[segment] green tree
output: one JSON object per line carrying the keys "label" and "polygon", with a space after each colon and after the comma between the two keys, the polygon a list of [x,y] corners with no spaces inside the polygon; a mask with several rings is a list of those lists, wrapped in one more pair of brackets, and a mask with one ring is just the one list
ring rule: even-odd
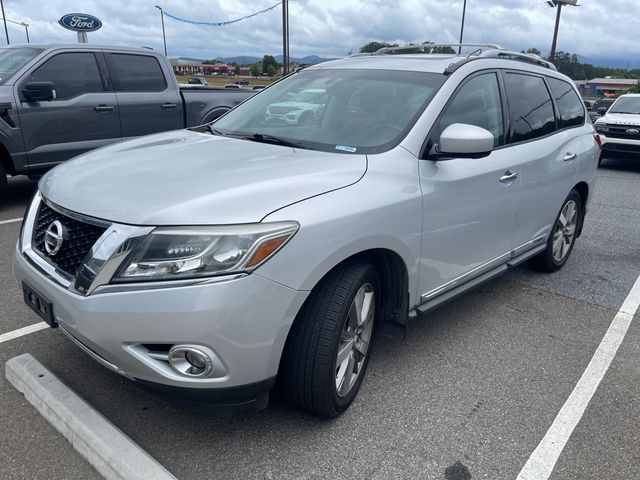
{"label": "green tree", "polygon": [[534,47],[530,48],[525,51],[521,51],[521,53],[525,53],[532,54],[539,56],[542,56],[542,54],[540,50]]}
{"label": "green tree", "polygon": [[392,44],[374,41],[368,43],[364,45],[359,49],[359,53],[374,53],[378,50],[382,48],[391,47],[397,47],[397,44]]}
{"label": "green tree", "polygon": [[272,64],[270,64],[267,68],[265,73],[269,76],[271,77],[275,76],[277,72],[277,67]]}
{"label": "green tree", "polygon": [[270,70],[271,71],[276,72],[278,67],[278,64],[274,57],[270,55],[266,55],[263,57],[262,64],[262,73],[265,73],[269,75]]}
{"label": "green tree", "polygon": [[250,72],[252,76],[256,77],[260,76],[260,75],[262,71],[262,67],[261,62],[260,62],[253,64],[250,68]]}

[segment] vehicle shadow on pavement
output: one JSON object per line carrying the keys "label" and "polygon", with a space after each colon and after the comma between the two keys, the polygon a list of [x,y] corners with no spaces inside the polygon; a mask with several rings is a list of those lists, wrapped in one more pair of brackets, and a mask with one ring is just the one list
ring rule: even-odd
{"label": "vehicle shadow on pavement", "polygon": [[30,199],[34,194],[37,188],[38,182],[23,176],[9,178],[7,196],[4,202],[0,203],[0,214],[11,211],[17,213],[17,216],[21,216],[24,210],[28,204]]}
{"label": "vehicle shadow on pavement", "polygon": [[604,157],[602,161],[600,168],[600,170],[611,170],[623,172],[627,172],[640,173],[640,159],[616,158],[608,158]]}

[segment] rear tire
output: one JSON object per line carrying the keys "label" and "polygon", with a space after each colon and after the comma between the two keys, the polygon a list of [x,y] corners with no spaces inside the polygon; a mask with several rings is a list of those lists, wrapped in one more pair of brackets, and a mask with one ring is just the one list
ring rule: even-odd
{"label": "rear tire", "polygon": [[578,228],[581,224],[583,211],[581,198],[579,194],[576,190],[572,190],[563,203],[547,241],[547,246],[545,250],[531,259],[530,263],[532,267],[539,271],[548,272],[554,272],[562,268],[568,259],[574,246],[577,235]]}
{"label": "rear tire", "polygon": [[295,322],[289,335],[283,356],[282,385],[284,397],[291,406],[322,418],[335,418],[348,408],[356,396],[363,380],[370,356],[375,324],[379,310],[381,291],[379,276],[373,265],[363,262],[353,262],[339,267],[331,273],[314,289]]}

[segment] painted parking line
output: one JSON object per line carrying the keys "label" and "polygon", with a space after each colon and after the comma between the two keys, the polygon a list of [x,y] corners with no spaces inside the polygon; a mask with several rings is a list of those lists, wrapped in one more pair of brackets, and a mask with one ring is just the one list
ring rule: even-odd
{"label": "painted parking line", "polygon": [[107,479],[132,480],[175,480],[174,476],[138,445],[97,411],[28,353],[9,359],[6,364],[6,378],[71,444],[93,467]]}
{"label": "painted parking line", "polygon": [[569,397],[556,417],[553,423],[518,475],[517,480],[545,480],[549,478],[555,466],[557,461],[573,431],[579,422],[624,339],[640,303],[640,277],[639,277],[612,322],[585,371]]}
{"label": "painted parking line", "polygon": [[14,339],[29,334],[36,332],[43,329],[50,328],[49,325],[44,322],[40,322],[35,324],[34,324],[21,328],[2,334],[0,334],[0,344]]}
{"label": "painted parking line", "polygon": [[19,218],[17,218],[5,220],[0,221],[0,225],[13,223],[20,222],[24,219],[21,217]]}

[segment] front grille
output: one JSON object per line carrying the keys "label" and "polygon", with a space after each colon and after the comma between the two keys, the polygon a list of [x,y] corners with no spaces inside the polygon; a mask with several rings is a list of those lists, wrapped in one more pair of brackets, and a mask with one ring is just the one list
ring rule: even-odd
{"label": "front grille", "polygon": [[604,134],[608,137],[613,138],[629,139],[632,140],[636,140],[640,141],[640,134],[631,134],[627,133],[627,130],[633,129],[640,132],[640,126],[622,125],[611,125],[607,125],[609,130]]}
{"label": "front grille", "polygon": [[269,110],[272,114],[280,115],[285,114],[291,111],[293,109],[290,107],[275,106],[271,106],[270,105]]}
{"label": "front grille", "polygon": [[[101,235],[105,232],[106,228],[77,220],[58,212],[42,202],[40,206],[36,217],[33,234],[33,248],[43,257],[47,259],[56,267],[71,276],[75,275],[77,269],[86,255],[91,249]],[[48,227],[57,220],[64,226],[65,232],[63,241],[59,251],[54,255],[48,254],[45,247],[45,233]]]}

